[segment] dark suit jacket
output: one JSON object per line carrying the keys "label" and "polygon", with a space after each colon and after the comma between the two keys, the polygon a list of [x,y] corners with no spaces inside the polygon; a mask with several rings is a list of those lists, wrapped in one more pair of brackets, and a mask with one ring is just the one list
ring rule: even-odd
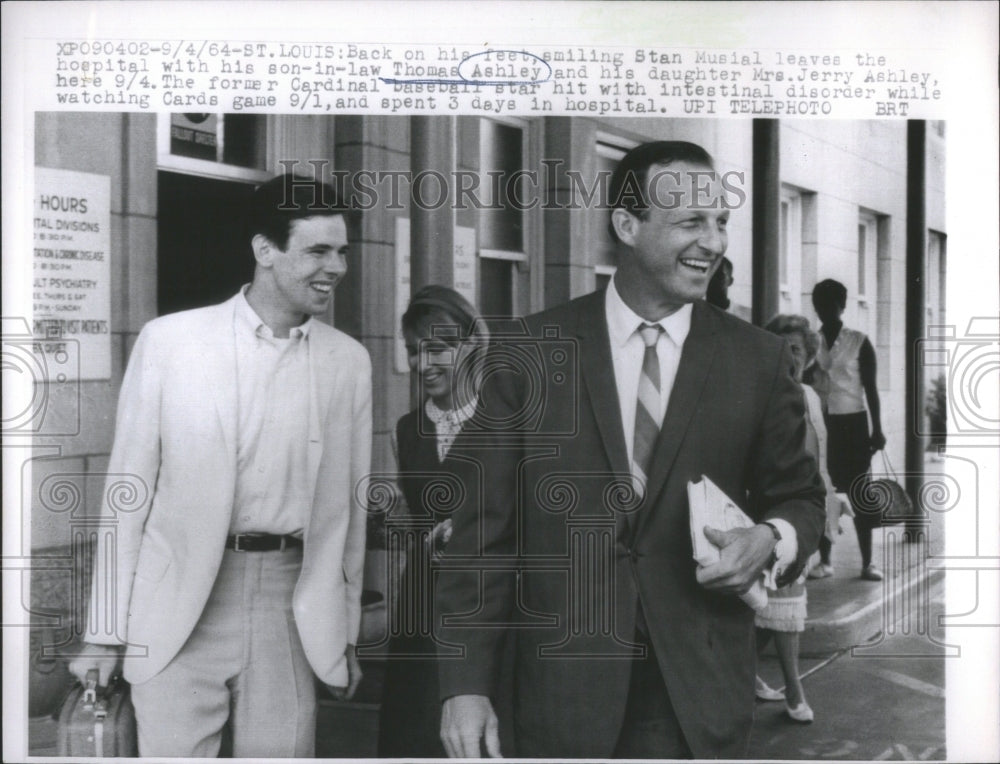
{"label": "dark suit jacket", "polygon": [[525,320],[532,340],[499,337],[487,367],[479,435],[461,436],[453,448],[476,468],[468,473],[466,500],[456,512],[444,567],[438,578],[436,606],[441,643],[463,645],[465,658],[440,661],[441,696],[495,693],[499,641],[505,624],[516,632],[515,700],[517,755],[535,757],[609,757],[619,737],[627,699],[637,602],[641,603],[664,680],[689,747],[696,758],[745,756],[753,714],[755,658],[753,612],[735,596],[709,592],[696,582],[688,518],[687,483],[706,475],[756,519],[784,518],[798,531],[798,570],[817,545],[824,523],[823,486],[813,458],[804,451],[804,403],[786,343],[776,337],[698,301],[652,462],[644,500],[638,504],[629,496],[631,483],[601,291]]}

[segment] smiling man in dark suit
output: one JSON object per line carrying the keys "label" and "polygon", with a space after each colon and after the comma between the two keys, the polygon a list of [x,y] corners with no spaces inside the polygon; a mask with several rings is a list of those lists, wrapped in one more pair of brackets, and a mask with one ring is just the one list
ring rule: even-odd
{"label": "smiling man in dark suit", "polygon": [[[444,648],[441,662],[442,738],[451,756],[500,755],[495,703],[504,632],[515,637],[514,700],[516,755],[530,757],[611,757],[704,758],[745,756],[753,715],[755,666],[753,612],[740,598],[772,563],[783,582],[795,578],[817,544],[823,525],[823,488],[813,459],[804,451],[803,395],[792,377],[792,359],[786,343],[710,306],[702,299],[728,245],[726,228],[734,196],[714,172],[711,156],[693,143],[657,142],[638,146],[623,157],[610,182],[611,232],[617,243],[617,271],[609,288],[526,319],[547,388],[533,386],[531,364],[511,364],[511,345],[500,342],[482,396],[483,434],[455,446],[478,469],[478,482],[454,516],[453,535],[445,556],[464,560],[465,571],[443,570],[437,584],[437,636],[443,645],[462,645],[463,658]],[[753,528],[704,532],[720,550],[720,562],[701,568],[693,561],[687,486],[706,475],[755,520]],[[545,350],[557,335],[575,358]]]}

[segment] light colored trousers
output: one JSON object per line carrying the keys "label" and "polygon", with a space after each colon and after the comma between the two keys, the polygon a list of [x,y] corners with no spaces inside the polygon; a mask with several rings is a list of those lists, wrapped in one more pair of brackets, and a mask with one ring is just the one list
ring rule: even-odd
{"label": "light colored trousers", "polygon": [[314,676],[303,651],[291,608],[292,594],[301,569],[302,549],[267,552],[226,552],[208,603],[194,631],[176,657],[156,677],[132,687],[138,729],[139,755],[145,757],[217,757],[225,724],[230,723],[233,757],[310,757],[314,755],[316,706]]}

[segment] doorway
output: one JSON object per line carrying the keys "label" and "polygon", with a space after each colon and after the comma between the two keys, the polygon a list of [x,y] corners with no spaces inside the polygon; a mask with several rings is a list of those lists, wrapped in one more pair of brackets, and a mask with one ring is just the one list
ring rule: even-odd
{"label": "doorway", "polygon": [[251,280],[253,273],[253,258],[248,239],[245,218],[254,189],[253,184],[213,179],[161,170],[158,174],[158,315],[219,303],[233,296],[241,286]]}

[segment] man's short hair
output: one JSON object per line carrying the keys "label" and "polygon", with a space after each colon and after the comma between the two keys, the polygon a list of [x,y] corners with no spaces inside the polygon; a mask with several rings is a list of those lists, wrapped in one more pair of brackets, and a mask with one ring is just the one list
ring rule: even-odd
{"label": "man's short hair", "polygon": [[818,311],[823,306],[836,306],[842,309],[846,308],[847,294],[847,288],[839,281],[832,279],[825,279],[814,286],[812,293],[812,300],[814,308]]}
{"label": "man's short hair", "polygon": [[320,181],[288,173],[276,177],[260,185],[255,191],[251,200],[248,218],[248,238],[252,239],[257,234],[263,235],[282,251],[286,249],[293,221],[310,217],[343,215],[347,223],[351,211],[345,203],[340,200],[334,186]]}
{"label": "man's short hair", "polygon": [[[634,147],[623,156],[612,175],[609,185],[609,205],[612,211],[618,208],[624,209],[642,220],[647,219],[650,201],[647,197],[647,187],[649,180],[649,168],[654,165],[669,165],[675,162],[685,162],[714,170],[714,163],[710,154],[697,144],[681,141],[654,141]],[[613,226],[609,221],[609,231],[614,242],[619,240]]]}

